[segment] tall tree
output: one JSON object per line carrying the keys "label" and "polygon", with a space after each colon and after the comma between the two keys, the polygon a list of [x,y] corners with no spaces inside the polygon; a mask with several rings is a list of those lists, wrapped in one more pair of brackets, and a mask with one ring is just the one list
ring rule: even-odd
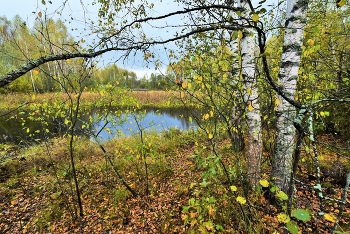
{"label": "tall tree", "polygon": [[[306,23],[306,18],[308,2],[304,0],[287,0],[286,23],[284,31],[284,36],[282,57],[280,65],[280,71],[278,77],[278,84],[285,97],[294,100],[296,90],[301,59],[304,34],[304,30]],[[277,120],[276,127],[276,134],[273,158],[272,163],[272,168],[271,177],[274,182],[282,191],[287,192],[289,187],[290,178],[292,170],[295,130],[293,122],[296,116],[296,109],[294,105],[288,101],[284,99],[281,95],[277,95],[276,104],[277,104],[276,115]]]}
{"label": "tall tree", "polygon": [[[258,90],[256,70],[256,55],[257,49],[254,36],[255,32],[251,27],[246,27],[238,38],[239,41],[241,61],[241,68],[240,74],[242,75],[245,89],[244,95],[244,99],[247,109],[246,115],[248,134],[248,149],[247,153],[248,169],[248,179],[253,188],[257,186],[259,182],[261,167],[262,143],[261,123],[260,112],[260,106],[258,102]],[[252,22],[245,22],[253,12],[254,10],[249,0],[238,0],[238,6],[244,9],[242,13],[243,18],[242,25],[254,23]]]}

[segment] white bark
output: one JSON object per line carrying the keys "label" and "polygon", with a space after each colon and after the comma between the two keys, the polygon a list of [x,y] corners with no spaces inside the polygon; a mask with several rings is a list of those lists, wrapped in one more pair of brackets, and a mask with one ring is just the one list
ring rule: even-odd
{"label": "white bark", "polygon": [[[285,32],[282,56],[279,75],[279,84],[283,89],[283,91],[289,98],[294,99],[296,89],[302,49],[302,43],[304,36],[304,28],[306,24],[307,2],[306,0],[287,0],[287,12]],[[272,166],[272,170],[271,177],[274,182],[282,191],[287,192],[288,190],[292,168],[292,156],[295,144],[294,140],[295,136],[295,129],[293,125],[293,121],[296,115],[296,108],[284,100],[281,96],[277,95],[277,104],[276,114],[277,120],[275,145]]]}
{"label": "white bark", "polygon": [[[260,177],[262,146],[261,120],[260,113],[260,107],[258,101],[258,88],[256,76],[256,69],[255,56],[256,46],[254,36],[254,30],[246,27],[243,32],[243,36],[240,42],[242,73],[245,90],[244,100],[247,105],[247,110],[246,117],[248,132],[248,149],[247,153],[248,173],[248,179],[253,189],[258,185]],[[247,0],[238,0],[238,6],[246,9],[242,15],[245,18],[250,18],[250,8]],[[242,23],[245,23],[243,19]]]}

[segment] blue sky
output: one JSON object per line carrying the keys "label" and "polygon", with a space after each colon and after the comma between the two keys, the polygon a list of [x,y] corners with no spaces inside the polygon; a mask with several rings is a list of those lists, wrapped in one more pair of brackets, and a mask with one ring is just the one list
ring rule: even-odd
{"label": "blue sky", "polygon": [[[20,15],[22,19],[26,21],[29,26],[31,26],[35,20],[39,11],[45,12],[52,15],[57,18],[60,16],[54,13],[62,4],[62,0],[51,0],[53,4],[49,4],[47,0],[46,1],[46,6],[41,3],[42,0],[0,0],[0,16],[5,16],[11,20],[16,14]],[[84,17],[97,18],[98,9],[97,5],[93,6],[91,4],[92,0],[83,0],[85,6],[88,11],[84,11],[82,6],[79,0],[68,0],[63,12],[62,19],[69,19],[72,17],[75,19],[84,19]],[[136,72],[139,78],[146,74],[149,75],[156,70],[152,67],[149,69],[145,67],[145,63],[142,56],[137,56],[122,62],[117,62],[117,66]],[[157,9],[163,14],[174,10],[179,7],[171,1],[163,0],[162,7]],[[115,61],[113,53],[104,56],[100,63],[102,66],[111,63]],[[83,23],[75,20],[72,24],[66,24],[68,29],[75,28],[80,28],[84,27]],[[167,64],[166,60],[166,56],[160,47],[158,56]],[[71,31],[71,33],[78,41],[81,39],[81,35],[75,31]],[[277,3],[278,1],[268,0],[265,2],[269,3],[273,2]],[[253,3],[259,2],[261,0],[254,0]],[[164,72],[165,68],[164,66],[162,70]]]}

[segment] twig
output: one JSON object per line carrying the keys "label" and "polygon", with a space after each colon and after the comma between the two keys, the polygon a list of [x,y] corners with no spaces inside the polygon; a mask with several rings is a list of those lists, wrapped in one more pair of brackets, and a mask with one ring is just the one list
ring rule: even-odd
{"label": "twig", "polygon": [[342,200],[340,203],[339,214],[338,212],[336,223],[334,225],[332,232],[333,233],[338,227],[339,222],[342,215],[344,211],[345,206],[347,202],[347,196],[350,183],[350,173],[348,173],[347,176],[346,183],[344,189]]}

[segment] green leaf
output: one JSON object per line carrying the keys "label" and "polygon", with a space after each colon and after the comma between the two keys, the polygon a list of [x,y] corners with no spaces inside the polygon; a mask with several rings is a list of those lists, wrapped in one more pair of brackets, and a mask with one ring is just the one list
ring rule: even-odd
{"label": "green leaf", "polygon": [[276,195],[276,196],[279,200],[284,201],[288,200],[288,195],[282,191],[279,191]]}
{"label": "green leaf", "polygon": [[206,187],[209,183],[205,180],[203,180],[202,183],[199,184],[203,187]]}
{"label": "green leaf", "polygon": [[293,221],[289,221],[291,222],[288,222],[286,226],[289,232],[293,234],[298,234],[298,225]]}
{"label": "green leaf", "polygon": [[320,31],[321,27],[320,25],[317,26],[312,29],[313,34],[314,33],[316,33]]}
{"label": "green leaf", "polygon": [[190,206],[183,206],[182,212],[187,212],[189,210]]}
{"label": "green leaf", "polygon": [[213,197],[210,197],[209,199],[209,203],[215,203],[216,201],[217,200]]}
{"label": "green leaf", "polygon": [[42,0],[42,4],[45,5],[46,5],[46,4],[45,0]]}
{"label": "green leaf", "polygon": [[237,40],[238,36],[238,31],[233,31],[231,35],[232,40]]}
{"label": "green leaf", "polygon": [[221,225],[217,224],[215,227],[217,231],[224,231],[224,229]]}
{"label": "green leaf", "polygon": [[308,221],[312,218],[311,217],[308,211],[304,209],[297,209],[293,211],[292,214],[294,217],[302,221]]}

